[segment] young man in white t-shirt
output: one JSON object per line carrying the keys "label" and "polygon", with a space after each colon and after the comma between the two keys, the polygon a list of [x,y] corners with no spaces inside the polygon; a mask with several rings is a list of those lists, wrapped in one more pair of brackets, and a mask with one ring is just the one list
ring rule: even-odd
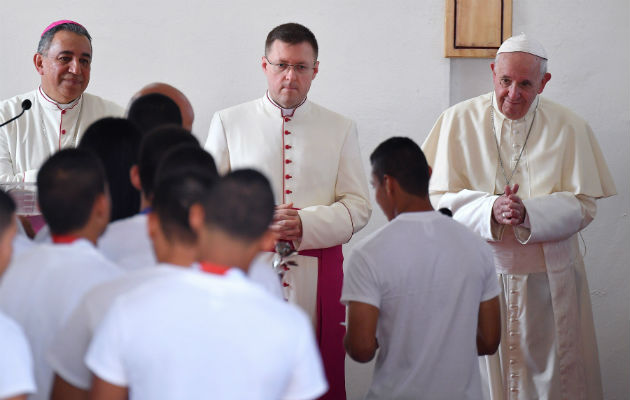
{"label": "young man in white t-shirt", "polygon": [[372,181],[377,202],[390,222],[357,244],[347,260],[341,301],[348,305],[348,326],[344,343],[350,357],[360,362],[369,362],[379,349],[373,380],[366,399],[481,399],[482,395],[477,355],[495,353],[500,339],[500,314],[498,296],[500,291],[489,246],[464,226],[434,210],[428,196],[428,184],[431,171],[419,146],[409,138],[393,137],[380,144],[371,155]]}
{"label": "young man in white t-shirt", "polygon": [[[155,279],[117,299],[98,328],[87,354],[86,363],[95,376],[91,392],[93,400],[142,399],[199,399],[203,398],[230,399],[313,399],[321,395],[327,388],[317,348],[308,317],[294,306],[274,297],[247,279],[244,273],[257,253],[273,244],[274,238],[269,228],[274,213],[274,200],[268,181],[260,173],[250,170],[240,170],[223,177],[203,199],[202,203],[191,206],[190,221],[206,250],[206,259],[197,270],[182,270],[170,276]],[[154,202],[155,212],[161,213]]]}
{"label": "young man in white t-shirt", "polygon": [[[28,343],[20,326],[0,311],[0,399],[13,400],[25,400],[28,394],[35,392],[35,386],[32,357]],[[0,189],[0,278],[1,278],[12,257],[12,243],[17,230],[17,226],[15,213],[16,205],[9,195]]]}
{"label": "young man in white t-shirt", "polygon": [[34,245],[12,261],[0,284],[0,308],[21,326],[26,335],[33,353],[37,391],[30,399],[48,399],[53,374],[44,357],[54,335],[58,331],[84,294],[92,287],[121,275],[122,271],[102,255],[95,247],[98,238],[106,228],[110,215],[110,203],[106,185],[106,178],[100,161],[88,151],[77,149],[65,149],[54,154],[42,166],[37,175],[38,202],[42,213],[50,229],[54,243]]}
{"label": "young man in white t-shirt", "polygon": [[154,189],[156,206],[153,211],[147,214],[148,234],[151,238],[153,249],[157,257],[158,264],[143,268],[139,267],[119,278],[95,287],[86,294],[65,325],[57,334],[48,352],[48,362],[56,373],[52,391],[53,399],[67,399],[86,398],[91,384],[91,375],[83,360],[94,331],[111,305],[117,297],[157,277],[168,275],[175,269],[188,268],[197,260],[198,253],[197,236],[188,223],[189,206],[201,201],[201,196],[208,191],[219,177],[212,156],[197,145],[185,144],[176,147],[165,156],[158,169],[156,176],[157,183]]}
{"label": "young man in white t-shirt", "polygon": [[141,208],[139,214],[110,223],[106,232],[100,239],[98,243],[99,248],[105,256],[127,270],[150,267],[155,265],[157,261],[153,251],[151,241],[147,233],[147,214],[150,210],[155,184],[156,171],[165,154],[175,147],[181,144],[187,144],[199,146],[198,140],[186,129],[173,125],[168,125],[154,130],[145,134],[141,142],[137,165],[132,166],[130,173],[131,184],[141,192]]}

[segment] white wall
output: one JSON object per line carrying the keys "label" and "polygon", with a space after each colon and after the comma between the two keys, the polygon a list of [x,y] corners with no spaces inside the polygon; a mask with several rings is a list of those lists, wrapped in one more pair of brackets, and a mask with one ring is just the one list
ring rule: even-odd
{"label": "white wall", "polygon": [[[266,34],[274,25],[297,20],[311,28],[319,39],[321,67],[309,98],[358,120],[360,140],[367,170],[367,156],[378,143],[392,135],[407,135],[421,143],[441,111],[454,102],[491,90],[488,60],[450,60],[442,58],[444,0],[349,1],[256,1],[252,0],[178,1],[157,0],[92,2],[71,0],[61,3],[38,1],[4,2],[0,22],[0,99],[34,89],[39,81],[31,62],[41,30],[54,19],[69,18],[85,24],[94,38],[94,60],[89,91],[125,105],[131,94],[144,84],[157,80],[171,83],[186,93],[194,105],[197,118],[193,130],[203,140],[213,111],[263,95],[266,83],[259,66]],[[628,398],[630,315],[630,287],[628,267],[630,237],[628,220],[630,155],[630,12],[627,0],[596,2],[578,0],[514,2],[514,33],[524,31],[539,38],[548,49],[552,79],[544,94],[571,108],[590,121],[615,179],[619,195],[599,202],[599,216],[584,232],[588,268],[607,400]],[[364,392],[371,368],[350,363],[348,383],[352,399]],[[370,223],[354,240],[382,225],[386,219],[377,209]]]}

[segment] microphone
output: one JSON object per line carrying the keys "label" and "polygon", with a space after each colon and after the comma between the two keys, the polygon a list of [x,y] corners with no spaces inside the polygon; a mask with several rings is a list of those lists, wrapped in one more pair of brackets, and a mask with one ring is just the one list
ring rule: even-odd
{"label": "microphone", "polygon": [[17,119],[24,114],[25,111],[30,109],[32,105],[31,101],[27,99],[25,99],[21,104],[22,110],[18,115],[1,124],[0,123],[0,127],[2,127]]}

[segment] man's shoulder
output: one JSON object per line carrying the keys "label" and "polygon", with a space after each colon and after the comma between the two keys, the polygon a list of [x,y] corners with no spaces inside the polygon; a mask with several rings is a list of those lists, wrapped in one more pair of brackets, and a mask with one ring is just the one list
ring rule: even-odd
{"label": "man's shoulder", "polygon": [[124,108],[120,106],[114,102],[92,94],[88,93],[83,93],[85,107],[91,109],[92,111],[101,113],[105,116],[109,116],[118,117],[124,115]]}
{"label": "man's shoulder", "polygon": [[0,101],[0,115],[6,118],[11,118],[16,115],[15,112],[20,112],[22,108],[21,107],[22,102],[27,99],[34,103],[36,99],[36,90],[33,90],[26,93],[20,94],[4,100]]}
{"label": "man's shoulder", "polygon": [[345,123],[352,123],[353,121],[352,119],[344,115],[329,109],[314,102],[307,100],[307,104],[310,108],[309,111],[318,118],[325,118],[329,120],[337,121]]}
{"label": "man's shoulder", "polygon": [[252,100],[232,106],[223,109],[216,112],[223,117],[228,116],[235,114],[241,115],[244,113],[254,112],[255,111],[262,108],[262,98],[259,98]]}
{"label": "man's shoulder", "polygon": [[492,91],[460,102],[450,107],[444,111],[444,114],[449,114],[461,116],[467,114],[474,114],[486,112],[492,103]]}
{"label": "man's shoulder", "polygon": [[587,125],[588,124],[586,120],[567,107],[549,99],[545,97],[539,96],[540,102],[539,108],[540,112],[545,114],[546,118],[560,120],[562,120],[563,125],[564,124]]}

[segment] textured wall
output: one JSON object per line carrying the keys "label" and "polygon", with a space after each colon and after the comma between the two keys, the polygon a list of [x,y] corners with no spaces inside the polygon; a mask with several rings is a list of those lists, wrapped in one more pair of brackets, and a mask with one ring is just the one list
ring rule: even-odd
{"label": "textured wall", "polygon": [[[166,0],[93,2],[69,0],[62,5],[39,0],[26,2],[5,2],[0,19],[0,99],[34,89],[39,81],[31,61],[41,30],[52,20],[64,18],[75,19],[87,26],[94,38],[94,61],[89,92],[126,104],[129,96],[145,83],[158,80],[174,84],[190,97],[197,115],[194,132],[204,140],[213,111],[263,95],[266,81],[259,69],[265,35],[275,25],[292,20],[306,24],[319,39],[321,68],[309,98],[357,120],[366,169],[368,155],[379,142],[392,135],[408,135],[421,143],[441,111],[457,101],[491,90],[488,60],[449,60],[442,57],[444,0],[420,1],[405,0],[386,2],[352,0],[303,2],[236,0],[170,2]],[[620,399],[628,397],[629,336],[630,301],[628,264],[630,239],[628,217],[629,194],[630,112],[629,10],[627,0],[592,2],[583,0],[546,2],[541,0],[522,2],[514,0],[514,33],[524,31],[539,38],[548,49],[553,77],[544,94],[583,115],[592,125],[616,181],[619,195],[599,202],[599,216],[585,231],[586,254],[607,399]],[[349,398],[359,398],[369,381],[371,368],[349,362]],[[385,220],[378,208],[368,226],[354,240],[382,225]]]}

